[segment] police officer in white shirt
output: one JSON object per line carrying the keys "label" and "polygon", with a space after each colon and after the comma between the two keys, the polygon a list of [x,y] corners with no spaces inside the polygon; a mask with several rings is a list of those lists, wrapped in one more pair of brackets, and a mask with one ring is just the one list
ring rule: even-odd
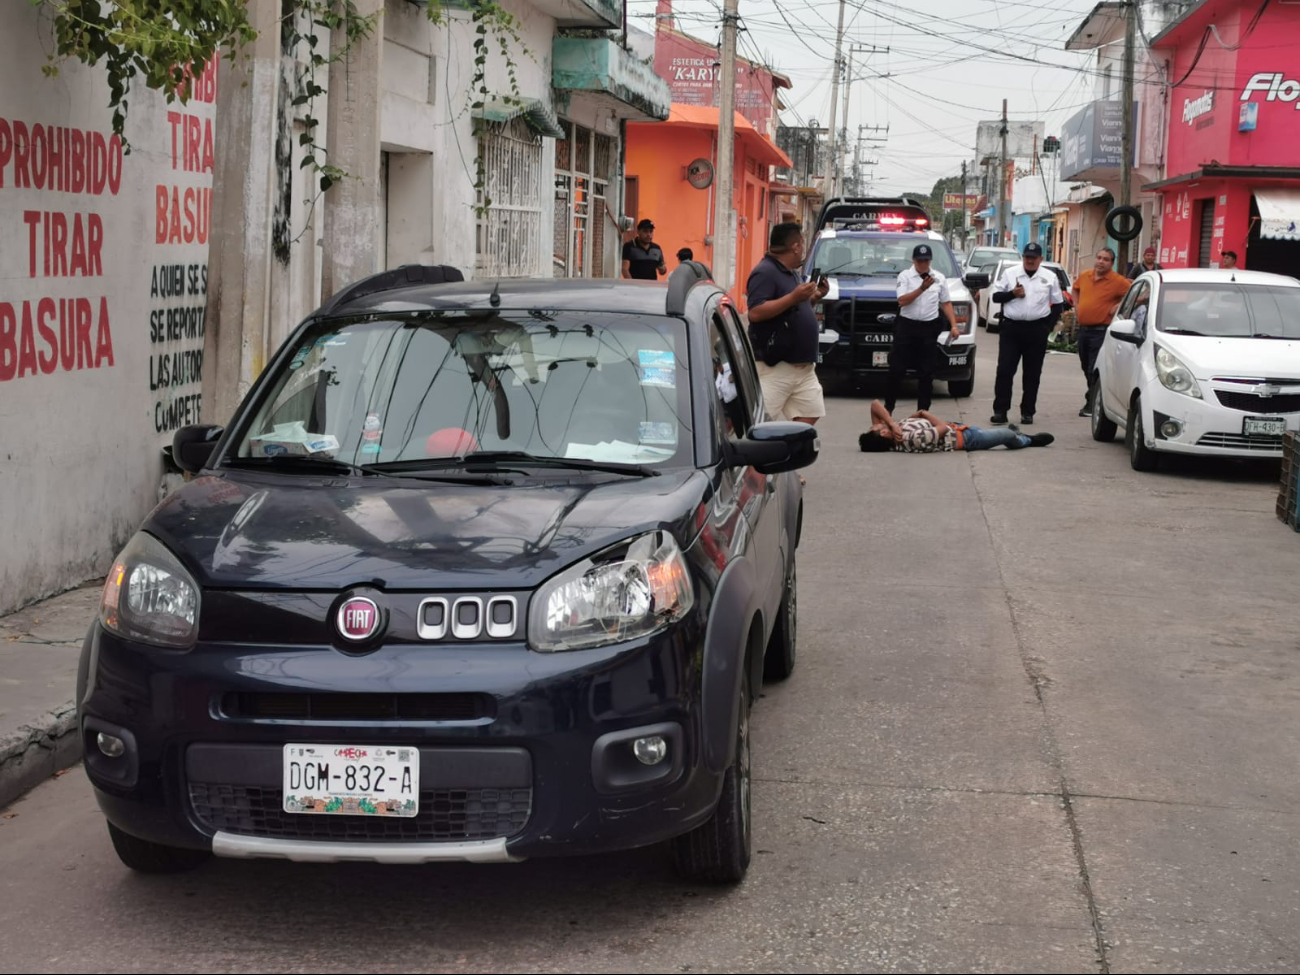
{"label": "police officer in white shirt", "polygon": [[1021,405],[1021,424],[1033,424],[1041,374],[1050,332],[1064,309],[1064,300],[1059,281],[1054,272],[1042,266],[1043,252],[1039,244],[1031,242],[1024,247],[1022,265],[1008,268],[993,286],[991,301],[1003,307],[992,423],[1005,425],[1012,398],[1014,378],[1018,367],[1023,359],[1023,385]]}
{"label": "police officer in white shirt", "polygon": [[942,274],[931,270],[932,250],[928,244],[918,244],[913,251],[913,268],[898,274],[896,289],[900,310],[889,355],[889,377],[885,407],[892,414],[901,382],[908,368],[916,369],[918,380],[918,405],[920,410],[928,410],[931,404],[933,375],[936,355],[936,334],[946,318],[953,340],[960,334],[946,281]]}

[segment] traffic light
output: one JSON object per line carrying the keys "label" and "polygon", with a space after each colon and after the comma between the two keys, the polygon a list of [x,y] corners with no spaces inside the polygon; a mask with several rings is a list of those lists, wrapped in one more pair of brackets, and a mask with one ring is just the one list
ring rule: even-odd
{"label": "traffic light", "polygon": [[1058,137],[1049,136],[1044,139],[1042,150],[1043,154],[1054,154],[1060,151],[1060,141]]}

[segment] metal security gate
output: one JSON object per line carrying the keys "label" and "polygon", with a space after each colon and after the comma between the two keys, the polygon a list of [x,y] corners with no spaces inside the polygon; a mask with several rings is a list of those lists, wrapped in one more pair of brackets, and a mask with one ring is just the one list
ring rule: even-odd
{"label": "metal security gate", "polygon": [[541,137],[520,117],[507,123],[486,125],[479,138],[484,184],[478,198],[480,208],[487,207],[477,218],[477,270],[479,275],[489,277],[522,277],[536,275],[541,269],[542,222],[541,177],[543,145]]}
{"label": "metal security gate", "polygon": [[606,275],[605,230],[608,184],[616,166],[616,141],[568,120],[560,120],[566,136],[556,142],[555,209],[553,271],[554,277],[602,277]]}
{"label": "metal security gate", "polygon": [[1197,267],[1202,268],[1210,268],[1212,259],[1212,244],[1214,231],[1215,209],[1215,200],[1211,198],[1205,200],[1201,205],[1199,245]]}

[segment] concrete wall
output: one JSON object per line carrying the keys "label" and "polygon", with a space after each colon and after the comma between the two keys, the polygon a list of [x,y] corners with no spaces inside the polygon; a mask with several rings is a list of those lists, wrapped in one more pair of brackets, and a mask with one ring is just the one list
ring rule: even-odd
{"label": "concrete wall", "polygon": [[141,86],[131,94],[127,154],[112,133],[103,73],[76,63],[61,64],[59,78],[46,79],[40,70],[54,44],[43,12],[27,3],[0,4],[0,460],[0,613],[102,572],[160,495],[160,450],[176,428],[203,416],[200,390],[212,175],[215,75],[208,77],[189,105],[169,105]]}
{"label": "concrete wall", "polygon": [[[402,0],[387,0],[384,19],[383,94],[381,129],[382,146],[389,154],[389,216],[386,264],[433,263],[456,266],[469,278],[474,275],[476,230],[475,195],[477,146],[469,86],[474,66],[474,29],[468,13],[452,10],[448,28],[430,25],[424,10]],[[521,95],[553,106],[551,83],[551,47],[556,21],[523,0],[504,0],[503,5],[518,17],[524,50],[512,50]],[[543,197],[542,240],[552,238],[553,214],[548,192],[554,181],[554,140],[544,139],[542,182]],[[494,38],[490,37],[486,84],[492,94],[511,94],[508,70]],[[533,271],[539,276],[551,275],[548,256]]]}

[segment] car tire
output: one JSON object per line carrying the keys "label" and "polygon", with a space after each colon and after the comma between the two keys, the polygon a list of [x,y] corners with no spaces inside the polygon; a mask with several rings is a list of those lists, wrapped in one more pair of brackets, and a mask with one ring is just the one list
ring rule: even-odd
{"label": "car tire", "polygon": [[678,873],[684,879],[696,882],[721,885],[738,884],[744,877],[750,864],[752,844],[750,807],[750,746],[749,725],[751,696],[747,666],[742,681],[735,758],[724,774],[723,785],[718,803],[709,820],[673,841],[675,865]]}
{"label": "car tire", "polygon": [[209,859],[211,855],[208,851],[173,847],[155,843],[131,835],[108,822],[108,831],[116,853],[122,863],[131,870],[147,874],[170,874],[183,872],[196,868]]}
{"label": "car tire", "polygon": [[1126,444],[1129,449],[1131,467],[1137,471],[1149,472],[1155,470],[1157,465],[1157,454],[1145,445],[1143,428],[1140,396],[1135,396],[1130,407],[1126,427]]}
{"label": "car tire", "polygon": [[955,398],[968,398],[972,396],[975,382],[975,368],[972,366],[969,376],[964,379],[947,381],[947,388],[950,395]]}
{"label": "car tire", "polygon": [[1103,407],[1103,396],[1099,377],[1094,377],[1092,388],[1092,416],[1090,422],[1092,437],[1094,441],[1104,443],[1113,442],[1118,429],[1117,424],[1106,416]]}
{"label": "car tire", "polygon": [[789,575],[783,594],[782,602],[773,631],[765,652],[764,665],[764,679],[771,681],[783,681],[791,675],[795,667],[797,650],[797,586],[796,567],[792,557]]}

